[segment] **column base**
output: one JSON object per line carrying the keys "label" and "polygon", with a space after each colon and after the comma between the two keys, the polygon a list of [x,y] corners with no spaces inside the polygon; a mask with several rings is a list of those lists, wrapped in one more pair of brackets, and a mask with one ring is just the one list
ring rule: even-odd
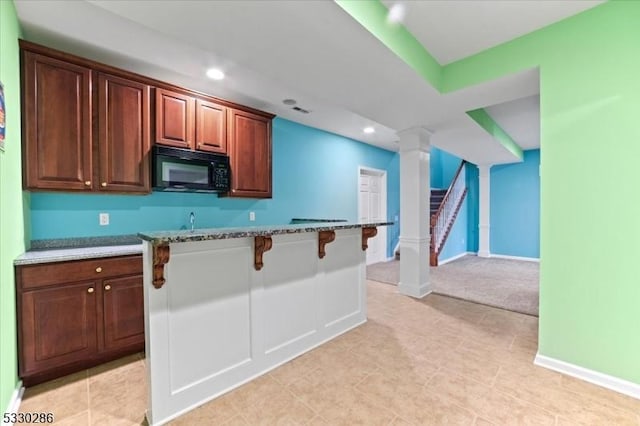
{"label": "column base", "polygon": [[421,299],[432,293],[431,285],[428,283],[417,286],[408,284],[399,283],[398,288],[399,293],[408,296],[419,299]]}
{"label": "column base", "polygon": [[478,251],[478,257],[487,258],[491,257],[491,255],[489,251]]}

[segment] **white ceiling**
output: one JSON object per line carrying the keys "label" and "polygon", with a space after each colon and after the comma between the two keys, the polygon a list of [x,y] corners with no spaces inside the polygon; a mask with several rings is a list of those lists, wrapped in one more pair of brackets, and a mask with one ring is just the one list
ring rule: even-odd
{"label": "white ceiling", "polygon": [[535,95],[528,97],[499,104],[485,108],[487,112],[499,126],[514,139],[523,150],[540,148],[540,102],[539,95]]}
{"label": "white ceiling", "polygon": [[[538,72],[534,69],[444,95],[440,94],[401,60],[334,3],[326,1],[136,1],[16,0],[16,7],[27,39],[277,114],[282,117],[396,151],[396,131],[416,126],[425,126],[436,131],[431,143],[477,164],[513,162],[517,159],[469,118],[464,111],[529,97],[538,93]],[[204,77],[205,70],[213,65],[222,68],[228,76],[221,82],[215,82]],[[295,98],[299,106],[312,112],[307,115],[301,114],[282,104],[285,98]],[[501,126],[508,131],[509,114],[498,112]],[[367,126],[376,127],[376,134],[366,136],[361,130]]]}
{"label": "white ceiling", "polygon": [[392,0],[381,0],[388,7],[401,2],[405,8],[404,25],[441,65],[447,64],[490,48],[581,12],[604,2],[604,0],[449,0],[412,1]]}

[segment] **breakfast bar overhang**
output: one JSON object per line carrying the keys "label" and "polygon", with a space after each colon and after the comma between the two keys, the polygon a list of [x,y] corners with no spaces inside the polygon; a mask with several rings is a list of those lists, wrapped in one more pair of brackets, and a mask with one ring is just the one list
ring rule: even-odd
{"label": "breakfast bar overhang", "polygon": [[391,224],[387,222],[363,223],[339,223],[287,225],[274,227],[225,228],[190,231],[139,233],[144,242],[144,281],[147,383],[149,394],[147,418],[150,425],[162,424],[226,392],[365,322],[366,318],[366,256],[367,240],[376,235],[377,227]]}

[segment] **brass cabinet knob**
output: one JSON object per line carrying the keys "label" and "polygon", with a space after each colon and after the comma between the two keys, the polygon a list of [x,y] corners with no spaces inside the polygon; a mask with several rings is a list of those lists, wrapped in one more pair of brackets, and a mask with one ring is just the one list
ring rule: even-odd
{"label": "brass cabinet knob", "polygon": [[100,267],[98,267],[94,270],[98,273],[102,272],[102,268]]}
{"label": "brass cabinet knob", "polygon": [[91,186],[91,182],[92,181],[89,180],[85,181],[85,186]]}
{"label": "brass cabinet knob", "polygon": [[88,288],[87,291],[88,293],[92,293],[94,292],[94,288],[92,287]]}
{"label": "brass cabinet knob", "polygon": [[101,185],[102,187],[106,187],[107,185],[107,183],[106,182],[102,182]]}
{"label": "brass cabinet knob", "polygon": [[107,285],[104,286],[104,290],[107,291],[109,291],[111,288],[111,286],[107,284]]}

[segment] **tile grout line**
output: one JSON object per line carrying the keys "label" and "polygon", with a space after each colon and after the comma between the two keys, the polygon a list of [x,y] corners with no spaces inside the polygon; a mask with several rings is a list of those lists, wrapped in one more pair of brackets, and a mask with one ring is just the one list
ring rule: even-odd
{"label": "tile grout line", "polygon": [[90,425],[92,424],[91,405],[90,385],[89,380],[89,369],[87,369],[86,371],[85,369],[86,378],[87,400],[87,412],[88,424]]}

